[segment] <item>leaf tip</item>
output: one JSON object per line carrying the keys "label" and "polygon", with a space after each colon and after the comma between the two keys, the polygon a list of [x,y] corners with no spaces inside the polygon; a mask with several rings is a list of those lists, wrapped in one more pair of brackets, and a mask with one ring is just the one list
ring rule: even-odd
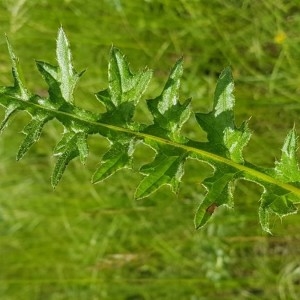
{"label": "leaf tip", "polygon": [[56,183],[51,180],[51,185],[53,190],[55,190],[57,186],[57,183]]}
{"label": "leaf tip", "polygon": [[58,34],[58,39],[61,38],[66,38],[66,35],[62,25],[59,27]]}
{"label": "leaf tip", "polygon": [[22,154],[20,150],[19,150],[16,156],[16,161],[20,161],[24,155],[23,152]]}
{"label": "leaf tip", "polygon": [[147,196],[141,194],[138,190],[137,188],[134,195],[134,200],[137,201],[139,201],[147,197]]}
{"label": "leaf tip", "polygon": [[91,182],[92,184],[96,184],[102,182],[105,178],[102,177],[104,176],[100,176],[103,174],[99,174],[99,169],[97,169],[93,175],[91,179]]}
{"label": "leaf tip", "polygon": [[207,223],[211,216],[212,216],[213,212],[212,212],[206,210],[205,212],[201,214],[201,215],[197,212],[194,219],[194,225],[196,230],[198,230],[204,227]]}
{"label": "leaf tip", "polygon": [[10,59],[11,59],[13,67],[15,68],[16,67],[16,63],[18,59],[17,58],[14,52],[14,51],[13,47],[9,40],[8,36],[5,33],[5,37],[8,51]]}
{"label": "leaf tip", "polygon": [[51,180],[51,185],[54,190],[55,190],[59,182],[60,178],[56,176],[53,174],[52,173]]}
{"label": "leaf tip", "polygon": [[124,57],[124,56],[118,48],[113,45],[112,45],[110,50],[110,54],[111,58],[113,55],[114,57],[119,56]]}

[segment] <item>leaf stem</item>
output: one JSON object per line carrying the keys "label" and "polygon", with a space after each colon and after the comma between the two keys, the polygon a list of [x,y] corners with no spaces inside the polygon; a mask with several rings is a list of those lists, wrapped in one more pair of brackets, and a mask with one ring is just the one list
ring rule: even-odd
{"label": "leaf stem", "polygon": [[[285,183],[278,180],[245,164],[240,164],[233,161],[224,157],[218,155],[205,150],[193,147],[186,144],[180,144],[176,142],[160,137],[151,135],[146,133],[133,131],[130,129],[121,127],[114,125],[102,123],[95,121],[84,119],[76,114],[72,114],[67,112],[56,110],[42,106],[37,103],[26,101],[14,96],[13,101],[19,102],[22,110],[26,110],[25,106],[30,107],[34,110],[42,110],[46,111],[50,114],[58,119],[58,120],[67,119],[87,124],[89,127],[93,128],[93,133],[98,131],[94,129],[98,127],[112,130],[114,131],[121,132],[140,137],[145,140],[146,139],[154,141],[159,143],[171,145],[171,146],[185,150],[196,154],[203,158],[203,161],[211,160],[213,161],[222,163],[232,167],[249,175],[256,178],[260,181],[267,183],[276,185],[287,191],[288,191],[300,197],[300,189],[288,183]],[[100,130],[97,132],[101,134]]]}

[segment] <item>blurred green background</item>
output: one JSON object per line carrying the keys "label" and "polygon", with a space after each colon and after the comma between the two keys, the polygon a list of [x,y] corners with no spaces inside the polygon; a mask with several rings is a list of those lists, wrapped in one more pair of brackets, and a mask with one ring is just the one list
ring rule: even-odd
{"label": "blurred green background", "polygon": [[[212,171],[194,160],[188,163],[179,195],[173,195],[168,188],[163,188],[147,199],[138,202],[133,199],[134,191],[141,177],[138,173],[126,170],[120,171],[102,184],[92,185],[89,180],[107,145],[107,141],[99,137],[91,137],[89,141],[91,152],[85,168],[76,160],[71,163],[58,187],[53,191],[49,180],[55,160],[51,155],[54,145],[60,138],[62,127],[54,122],[47,125],[41,139],[21,162],[15,162],[15,155],[22,138],[21,130],[29,119],[27,113],[19,113],[2,135],[0,141],[0,299],[7,300],[110,299],[114,300],[187,299],[191,300],[218,299],[300,299],[300,229],[299,214],[282,219],[272,218],[271,223],[272,236],[261,231],[257,214],[260,189],[254,184],[240,182],[235,193],[236,205],[234,211],[219,207],[213,219],[203,230],[195,231],[193,224],[193,214],[205,192],[200,181]],[[75,96],[77,105],[98,110],[102,109],[92,94],[107,87],[107,64],[109,50],[112,44],[118,47],[126,54],[133,70],[149,67],[154,70],[154,76],[145,98],[153,98],[159,94],[172,66],[181,55],[185,59],[185,69],[181,90],[182,100],[192,96],[194,111],[208,111],[211,106],[214,89],[219,72],[227,65],[232,65],[236,87],[236,118],[238,124],[251,116],[250,126],[255,132],[244,153],[248,161],[264,166],[272,166],[275,159],[279,157],[281,145],[288,130],[295,123],[299,130],[300,92],[300,1],[201,0],[98,0],[1,0],[0,5],[0,85],[12,85],[10,65],[4,37],[6,32],[19,57],[27,83],[31,91],[45,95],[47,87],[36,70],[34,59],[55,63],[55,42],[58,29],[62,24],[70,41],[76,70],[87,69],[76,90]],[[195,139],[203,134],[192,118],[184,129],[187,135]],[[137,164],[148,160],[154,153],[141,147],[136,153]],[[143,102],[136,117],[146,122],[150,121]],[[0,108],[0,117],[4,117],[4,110]]]}

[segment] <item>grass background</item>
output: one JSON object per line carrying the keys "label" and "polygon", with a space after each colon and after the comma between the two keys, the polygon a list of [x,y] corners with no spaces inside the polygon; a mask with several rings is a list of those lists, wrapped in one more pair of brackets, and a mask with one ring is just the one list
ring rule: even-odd
{"label": "grass background", "polygon": [[[89,139],[91,151],[86,169],[77,161],[71,163],[57,189],[53,192],[49,179],[54,163],[51,152],[62,131],[58,124],[48,124],[39,142],[21,162],[15,162],[15,154],[22,139],[20,132],[29,119],[26,114],[19,113],[0,138],[0,298],[4,300],[113,299],[135,300],[164,299],[300,299],[300,233],[299,214],[281,220],[272,218],[273,237],[263,233],[258,222],[257,211],[260,190],[253,184],[240,183],[235,194],[236,208],[232,211],[220,208],[212,221],[201,232],[193,229],[193,214],[204,193],[200,182],[210,171],[202,165],[194,162],[188,163],[179,196],[175,196],[166,187],[143,201],[133,201],[133,194],[141,176],[131,171],[121,171],[103,183],[95,185],[90,184],[90,178],[108,143],[99,137]],[[76,102],[80,106],[102,110],[92,94],[107,87],[107,62],[109,50],[112,44],[120,48],[127,56],[134,71],[147,66],[154,70],[154,77],[146,96],[151,98],[160,93],[171,67],[180,56],[184,55],[185,67],[181,91],[182,99],[192,97],[195,111],[209,111],[218,74],[227,65],[232,65],[236,86],[236,115],[237,123],[252,116],[250,124],[254,134],[245,152],[247,160],[265,166],[272,166],[279,152],[287,130],[295,124],[299,129],[300,89],[299,65],[300,57],[300,1],[254,1],[140,0],[136,1],[110,0],[1,0],[0,5],[0,75],[1,85],[11,85],[10,65],[3,33],[8,35],[20,59],[28,87],[34,92],[45,94],[46,87],[35,68],[34,59],[55,63],[55,41],[58,28],[62,24],[71,43],[76,70],[88,69],[75,92]],[[202,134],[191,119],[184,132],[193,138]],[[152,154],[141,147],[136,154],[136,162],[144,161]],[[137,118],[150,120],[141,104]],[[5,114],[1,108],[0,117]]]}

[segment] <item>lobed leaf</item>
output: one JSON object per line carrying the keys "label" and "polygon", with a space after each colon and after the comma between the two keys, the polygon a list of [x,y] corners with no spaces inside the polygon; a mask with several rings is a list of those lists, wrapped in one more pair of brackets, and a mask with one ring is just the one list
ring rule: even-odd
{"label": "lobed leaf", "polygon": [[140,173],[146,175],[139,185],[136,191],[135,196],[136,199],[140,199],[148,196],[164,185],[169,185],[174,193],[177,193],[178,191],[181,179],[184,173],[184,164],[186,160],[187,156],[187,152],[180,149],[171,149],[167,146],[161,146],[154,160],[150,163],[145,165],[140,169]]}
{"label": "lobed leaf", "polygon": [[65,101],[62,94],[61,89],[61,85],[59,81],[58,74],[58,67],[52,65],[41,61],[36,61],[36,64],[39,71],[48,85],[49,86],[48,91],[49,94],[48,103],[44,103],[49,105],[49,107],[57,108],[61,106]]}
{"label": "lobed leaf", "polygon": [[[6,109],[4,118],[1,123],[0,126],[0,133],[2,132],[5,127],[6,127],[9,120],[12,116],[12,115],[18,111],[19,104],[18,106],[18,104],[13,102],[13,103],[7,105],[7,109]],[[1,97],[1,93],[0,91],[0,95]]]}
{"label": "lobed leaf", "polygon": [[237,163],[243,163],[244,160],[242,155],[242,151],[250,139],[251,133],[248,127],[248,123],[244,122],[238,129],[235,124],[233,107],[235,99],[233,94],[234,86],[231,70],[228,66],[221,74],[218,81],[215,92],[213,110],[207,114],[203,113],[196,113],[196,118],[199,124],[207,133],[207,137],[209,142],[210,150],[215,153],[228,158]]}
{"label": "lobed leaf", "polygon": [[191,99],[186,100],[182,105],[179,101],[179,96],[180,80],[182,76],[183,71],[182,58],[176,62],[176,63],[172,70],[161,94],[156,98],[147,102],[150,111],[153,116],[153,120],[154,124],[146,129],[145,132],[149,132],[156,131],[157,134],[161,136],[172,140],[180,143],[186,141],[180,131],[182,127],[189,117],[191,112],[190,103]]}
{"label": "lobed leaf", "polygon": [[1,87],[0,90],[1,103],[5,105],[6,109],[5,116],[3,120],[0,125],[0,134],[6,126],[10,118],[17,112],[20,107],[19,103],[12,100],[14,98],[22,99],[24,101],[28,101],[31,96],[25,87],[23,82],[21,69],[19,65],[19,61],[7,37],[6,36],[6,40],[9,54],[11,60],[12,68],[12,74],[14,81],[14,86],[10,87]]}
{"label": "lobed leaf", "polygon": [[122,138],[116,137],[115,141],[112,144],[110,148],[103,156],[100,165],[94,174],[92,180],[93,183],[101,182],[107,178],[112,175],[117,171],[123,168],[127,168],[132,169],[132,162],[134,147],[137,142],[135,138],[131,138],[123,134]]}
{"label": "lobed leaf", "polygon": [[233,208],[233,194],[235,185],[235,181],[236,173],[234,170],[224,170],[218,169],[213,176],[205,180],[203,183],[207,190],[207,194],[197,210],[194,221],[196,228],[200,228],[204,226],[210,218],[214,212],[216,208],[222,205],[226,205],[231,208]]}
{"label": "lobed leaf", "polygon": [[135,198],[140,199],[148,196],[164,185],[170,186],[172,191],[177,193],[184,173],[184,167],[188,158],[197,159],[210,165],[213,170],[213,175],[202,182],[207,191],[197,210],[195,217],[195,228],[201,228],[208,222],[218,207],[224,205],[230,208],[234,208],[234,189],[239,180],[253,181],[262,187],[262,193],[258,210],[259,220],[263,230],[270,232],[270,216],[274,214],[280,217],[296,212],[300,194],[300,175],[297,157],[297,135],[294,127],[288,134],[283,144],[281,159],[275,162],[274,168],[263,168],[249,163],[243,156],[243,149],[250,140],[251,132],[246,121],[239,126],[235,125],[234,112],[235,99],[233,94],[234,86],[231,69],[226,67],[218,79],[212,109],[209,113],[196,112],[195,116],[198,123],[207,134],[207,141],[200,142],[188,139],[181,131],[183,126],[192,113],[191,99],[181,102],[179,97],[180,83],[183,71],[183,60],[179,59],[172,69],[160,95],[146,102],[153,119],[151,124],[142,124],[135,121],[134,116],[137,104],[141,99],[152,77],[152,71],[147,69],[134,73],[130,70],[128,61],[120,51],[113,46],[110,52],[108,74],[108,88],[97,93],[95,97],[105,105],[106,112],[100,113],[86,110],[74,104],[74,89],[82,73],[77,73],[73,66],[69,42],[62,28],[59,28],[56,51],[57,66],[41,61],[36,62],[37,67],[48,86],[48,97],[43,97],[29,93],[25,86],[18,59],[7,39],[8,49],[12,64],[12,74],[15,85],[8,87],[0,87],[0,104],[6,109],[4,119],[0,125],[1,132],[13,115],[20,110],[27,111],[32,118],[23,130],[25,137],[18,151],[17,159],[21,159],[35,142],[40,138],[44,125],[55,118],[64,126],[64,133],[53,151],[57,159],[51,179],[53,187],[57,185],[70,161],[78,156],[83,165],[87,160],[89,149],[87,139],[90,134],[98,134],[106,138],[110,144],[92,178],[93,183],[103,181],[121,168],[133,168],[133,157],[136,145],[141,142],[154,150],[155,154],[152,161],[142,166],[139,171],[144,176],[135,192]]}
{"label": "lobed leaf", "polygon": [[134,114],[135,108],[141,97],[145,91],[149,83],[152,76],[152,71],[146,69],[136,74],[132,74],[129,68],[129,64],[123,54],[117,49],[113,47],[110,52],[110,56],[108,72],[108,78],[109,84],[108,89],[101,91],[96,94],[97,99],[105,105],[107,111],[101,118],[102,122],[124,126],[130,126]]}

